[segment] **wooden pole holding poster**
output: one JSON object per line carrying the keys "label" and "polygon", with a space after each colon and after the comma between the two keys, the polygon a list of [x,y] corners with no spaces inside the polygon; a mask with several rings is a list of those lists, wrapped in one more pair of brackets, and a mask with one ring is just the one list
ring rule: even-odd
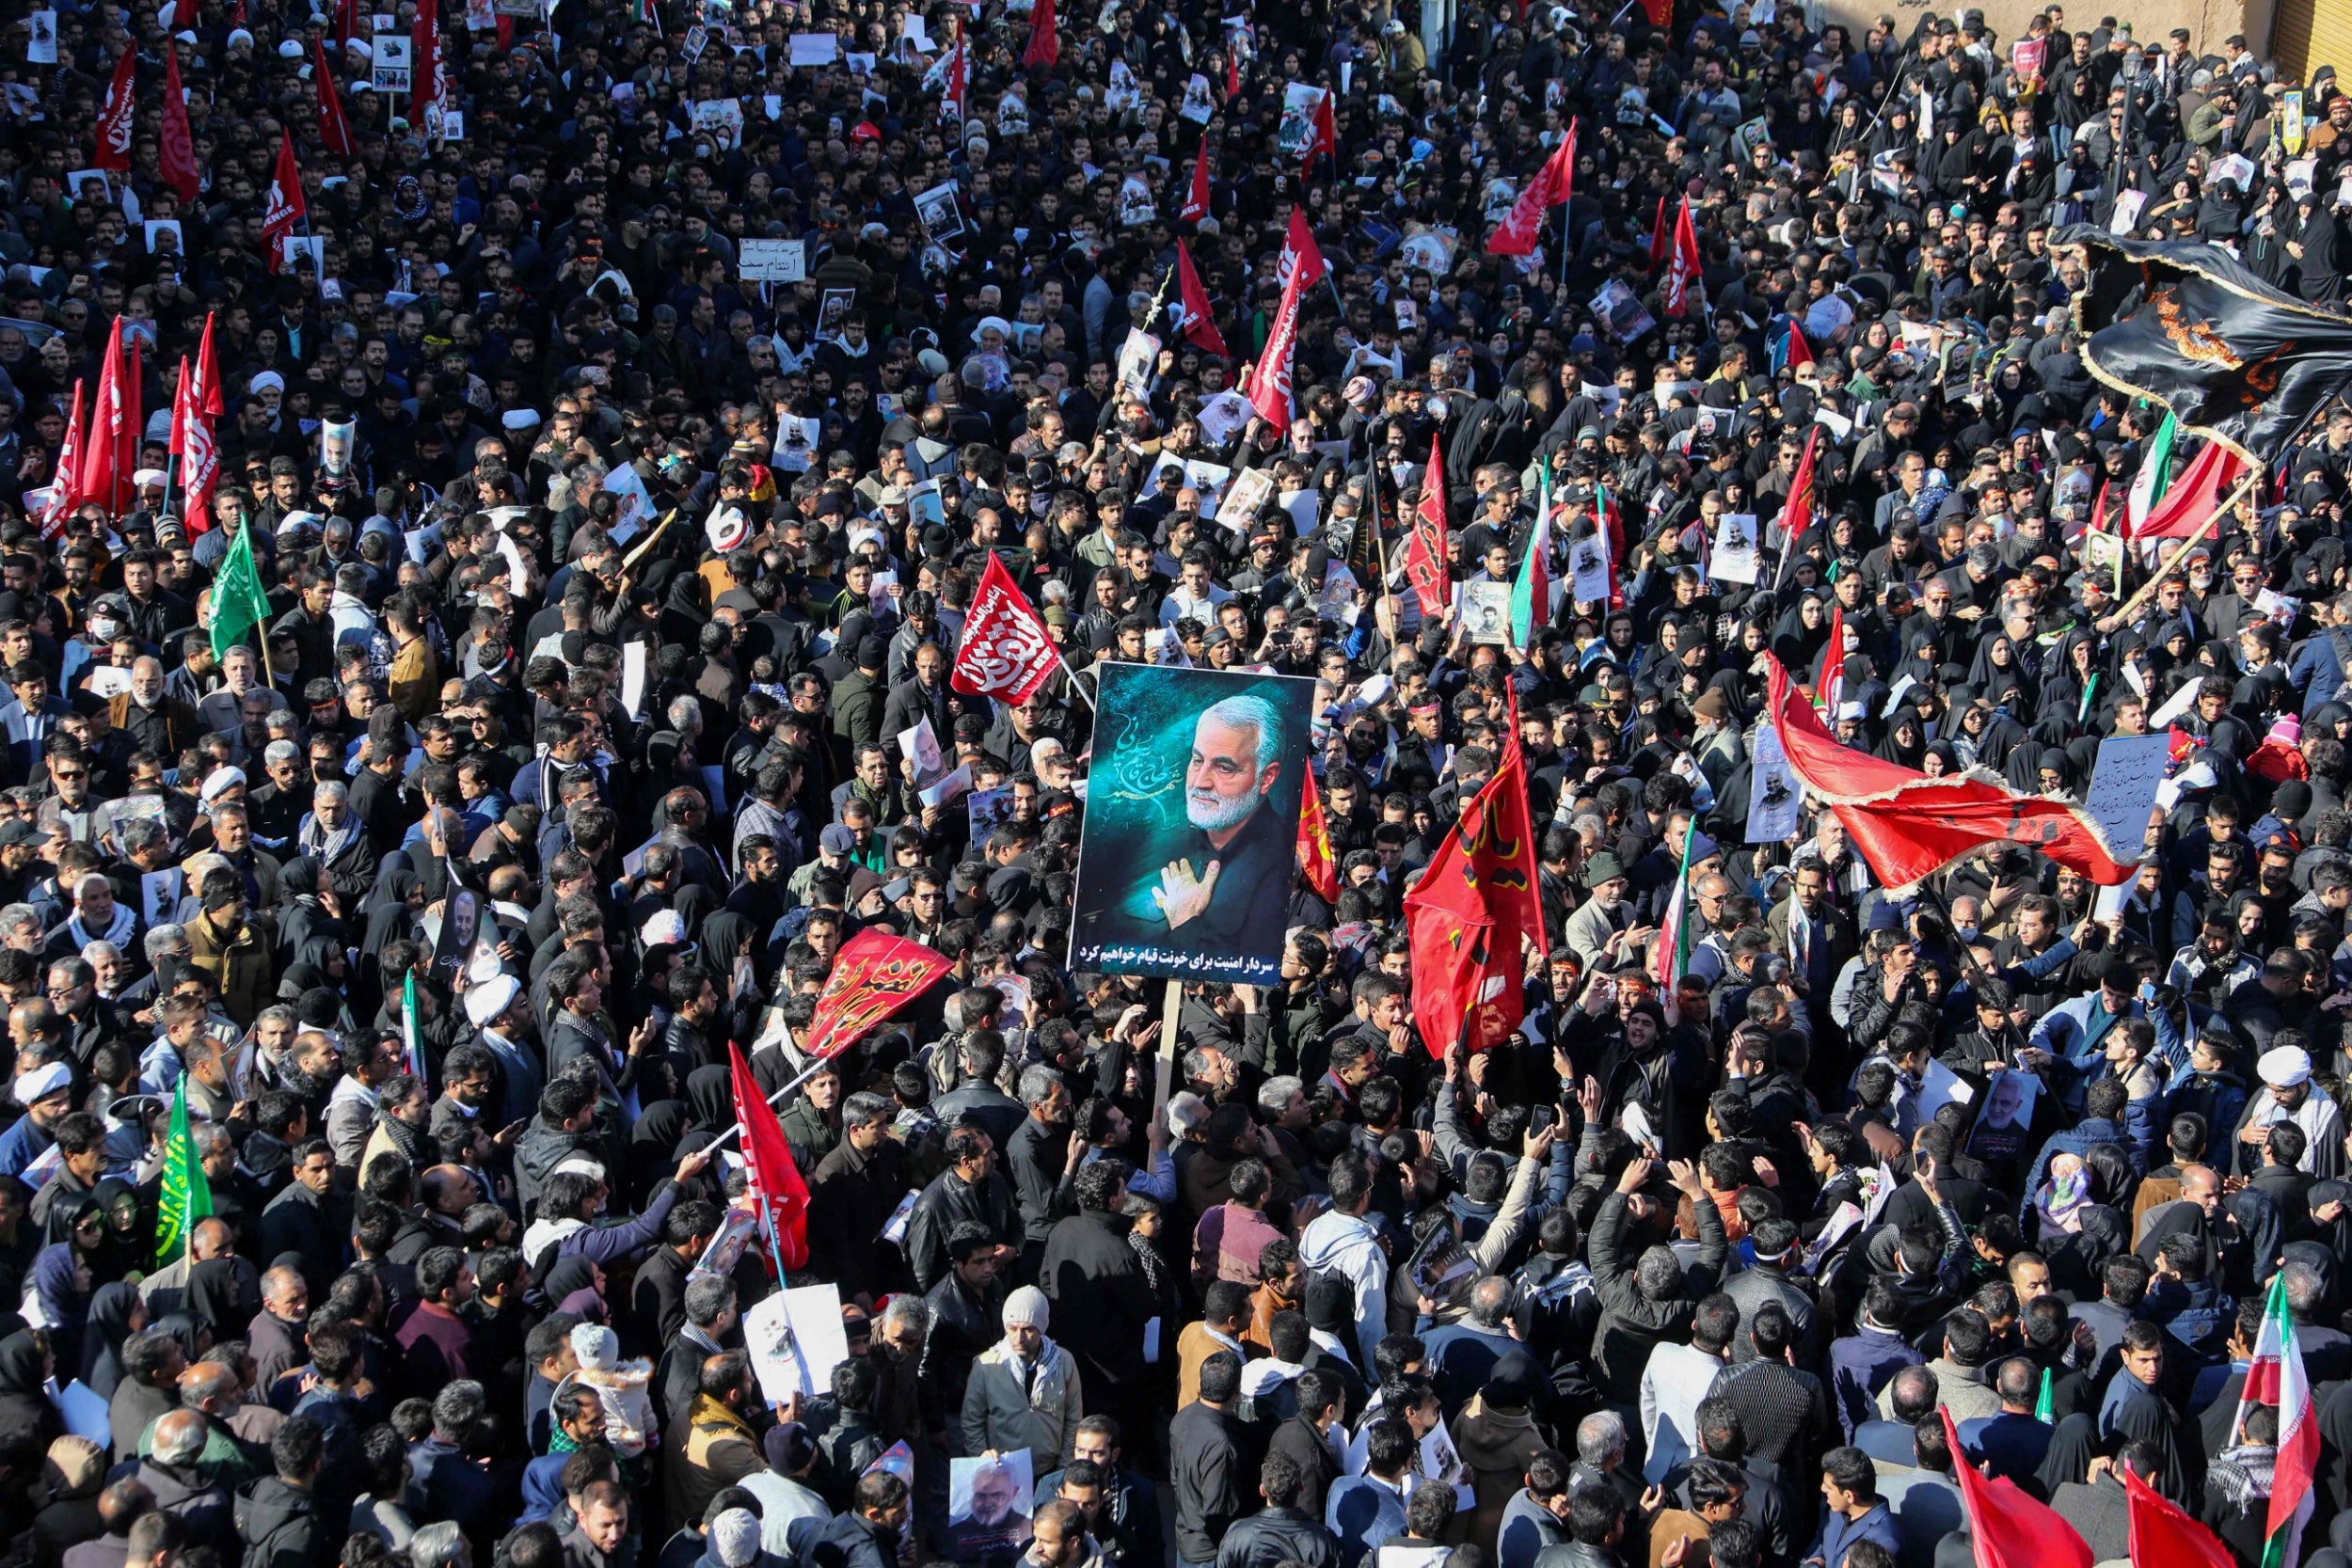
{"label": "wooden pole holding poster", "polygon": [[1160,1046],[1155,1061],[1155,1082],[1154,1120],[1164,1125],[1168,1103],[1171,1095],[1173,1071],[1177,1059],[1177,1035],[1183,997],[1183,981],[1170,977],[1166,983]]}

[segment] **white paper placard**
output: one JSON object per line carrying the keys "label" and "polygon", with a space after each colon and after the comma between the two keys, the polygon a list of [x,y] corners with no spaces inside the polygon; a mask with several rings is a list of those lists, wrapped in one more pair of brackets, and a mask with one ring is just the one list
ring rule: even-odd
{"label": "white paper placard", "polygon": [[805,245],[802,241],[772,239],[746,239],[739,243],[739,275],[743,281],[794,283],[805,279]]}
{"label": "white paper placard", "polygon": [[641,641],[632,641],[623,646],[624,665],[622,697],[623,705],[632,720],[642,718],[642,710],[646,689],[648,669],[645,643]]}
{"label": "white paper placard", "polygon": [[772,1404],[783,1405],[797,1394],[807,1398],[829,1390],[832,1370],[850,1356],[837,1287],[830,1282],[791,1289],[765,1298],[743,1314],[746,1347],[762,1393]]}

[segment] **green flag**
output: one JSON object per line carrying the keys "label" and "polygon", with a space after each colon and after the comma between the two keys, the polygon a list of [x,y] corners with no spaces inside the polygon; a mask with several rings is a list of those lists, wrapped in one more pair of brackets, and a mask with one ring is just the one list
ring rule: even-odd
{"label": "green flag", "polygon": [[184,1071],[174,1095],[166,1142],[156,1228],[156,1263],[159,1268],[176,1260],[184,1249],[194,1224],[215,1213],[207,1179],[190,1131]]}
{"label": "green flag", "polygon": [[264,622],[270,610],[252,551],[251,524],[243,526],[223,559],[213,587],[211,641],[216,657],[224,657],[229,648],[243,641],[248,633]]}

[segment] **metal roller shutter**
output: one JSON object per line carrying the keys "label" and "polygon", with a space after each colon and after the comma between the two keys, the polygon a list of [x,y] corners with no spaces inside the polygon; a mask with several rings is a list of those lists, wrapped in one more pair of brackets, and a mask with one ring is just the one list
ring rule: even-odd
{"label": "metal roller shutter", "polygon": [[2344,0],[2278,0],[2270,46],[2282,81],[2306,80],[2311,70],[2321,65],[2335,65],[2341,73],[2352,73],[2352,5]]}

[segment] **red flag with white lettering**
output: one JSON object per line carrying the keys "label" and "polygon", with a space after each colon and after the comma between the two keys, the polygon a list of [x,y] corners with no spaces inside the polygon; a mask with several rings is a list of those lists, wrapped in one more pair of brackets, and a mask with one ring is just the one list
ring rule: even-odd
{"label": "red flag with white lettering", "polygon": [[1208,142],[1204,139],[1197,153],[1187,199],[1180,214],[1180,222],[1197,222],[1211,214],[1211,172]]}
{"label": "red flag with white lettering", "polygon": [[289,132],[284,132],[272,182],[265,195],[262,230],[270,271],[277,272],[285,269],[283,240],[294,235],[296,227],[307,215],[307,200],[303,191]]}
{"label": "red flag with white lettering", "polygon": [[95,126],[95,149],[93,166],[109,171],[127,171],[131,166],[130,154],[135,108],[135,48],[126,47],[118,61]]}
{"label": "red flag with white lettering", "polygon": [[1700,280],[1701,261],[1688,196],[1683,200],[1677,221],[1672,247],[1668,257],[1668,273],[1664,288],[1663,313],[1670,318],[1680,318],[1690,314],[1694,304],[1704,305],[1693,297]]}
{"label": "red flag with white lettering", "polygon": [[1061,661],[1041,618],[995,555],[992,552],[966,617],[964,631],[950,676],[951,689],[965,694],[986,696],[1017,705],[1046,684]]}
{"label": "red flag with white lettering", "polygon": [[1308,269],[1303,264],[1294,269],[1286,285],[1264,348],[1244,391],[1256,413],[1278,434],[1287,433],[1293,420],[1292,391],[1293,357],[1296,342],[1302,284]]}
{"label": "red flag with white lettering", "polygon": [[1499,255],[1528,255],[1534,250],[1545,217],[1550,209],[1570,199],[1577,150],[1576,124],[1573,120],[1560,145],[1541,167],[1487,243],[1487,252]]}
{"label": "red flag with white lettering", "polygon": [[62,534],[79,501],[78,489],[81,448],[84,437],[84,385],[78,378],[74,386],[69,419],[53,470],[49,500],[40,519],[40,533],[45,538],[55,538]]}

